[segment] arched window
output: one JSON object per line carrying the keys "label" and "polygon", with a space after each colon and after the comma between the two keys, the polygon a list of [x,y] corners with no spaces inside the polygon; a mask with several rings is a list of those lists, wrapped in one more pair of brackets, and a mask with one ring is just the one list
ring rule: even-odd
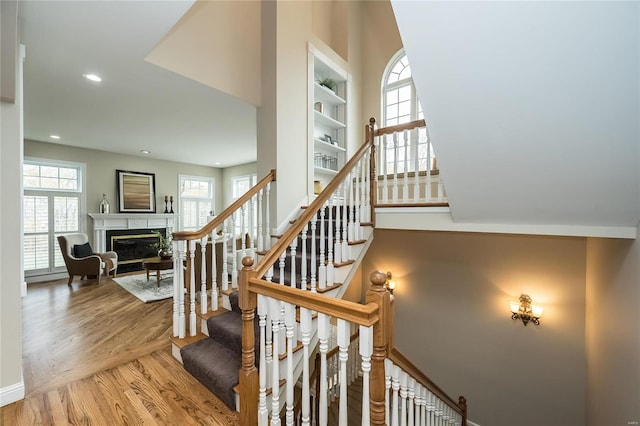
{"label": "arched window", "polygon": [[[400,50],[389,62],[383,76],[382,85],[382,118],[381,125],[385,127],[409,122],[415,120],[424,118],[421,106],[417,96],[408,59],[404,50]],[[404,172],[405,164],[407,164],[408,171],[415,171],[416,163],[414,159],[418,156],[418,171],[429,170],[431,160],[435,157],[429,144],[426,129],[421,129],[417,139],[404,146],[403,140],[398,142],[398,147],[393,146],[393,141],[389,141],[386,145],[387,156],[386,154],[387,170],[394,170],[400,173]],[[408,158],[407,162],[401,161],[405,155],[405,149]],[[396,151],[401,158],[395,159]]]}

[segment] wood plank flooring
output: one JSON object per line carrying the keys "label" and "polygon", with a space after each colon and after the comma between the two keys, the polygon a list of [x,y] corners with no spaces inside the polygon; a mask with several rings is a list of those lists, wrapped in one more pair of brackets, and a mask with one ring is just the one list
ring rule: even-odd
{"label": "wood plank flooring", "polygon": [[28,294],[23,300],[23,372],[27,395],[25,400],[0,408],[0,425],[191,425],[229,425],[238,423],[237,414],[229,409],[183,369],[170,353],[172,299],[144,304],[110,279],[106,279],[98,286],[94,281],[75,281],[68,287],[65,280],[48,283],[29,285]]}

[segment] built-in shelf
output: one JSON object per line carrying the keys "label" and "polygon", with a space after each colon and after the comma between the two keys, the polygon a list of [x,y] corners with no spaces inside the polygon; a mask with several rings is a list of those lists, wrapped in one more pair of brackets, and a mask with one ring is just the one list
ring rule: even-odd
{"label": "built-in shelf", "polygon": [[324,114],[314,110],[314,115],[316,122],[327,127],[334,129],[345,129],[346,125]]}
{"label": "built-in shelf", "polygon": [[320,139],[314,138],[314,144],[316,149],[319,149],[327,152],[336,153],[342,153],[346,152],[346,149],[337,145],[332,144],[328,143],[327,142]]}
{"label": "built-in shelf", "polygon": [[315,166],[314,169],[316,173],[332,176],[336,175],[338,172],[338,171],[321,167]]}
{"label": "built-in shelf", "polygon": [[322,102],[326,104],[337,105],[342,105],[347,104],[345,100],[337,95],[330,89],[324,86],[319,85],[318,83],[314,83],[314,92],[316,101]]}

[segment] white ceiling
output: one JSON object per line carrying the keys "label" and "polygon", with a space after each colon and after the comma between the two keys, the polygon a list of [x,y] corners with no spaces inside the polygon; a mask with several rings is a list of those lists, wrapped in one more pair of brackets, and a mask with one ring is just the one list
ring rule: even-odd
{"label": "white ceiling", "polygon": [[[25,139],[53,142],[48,135],[57,134],[63,138],[56,143],[140,156],[143,148],[152,152],[147,157],[217,167],[226,167],[256,160],[256,107],[224,93],[146,62],[144,58],[189,8],[194,1],[23,1],[19,2],[21,41],[27,48],[24,69]],[[104,80],[99,84],[91,83],[82,77],[86,73],[98,73]]]}
{"label": "white ceiling", "polygon": [[465,223],[569,225],[636,228],[640,215],[640,2],[409,2],[392,0],[393,7],[440,166],[454,221]]}

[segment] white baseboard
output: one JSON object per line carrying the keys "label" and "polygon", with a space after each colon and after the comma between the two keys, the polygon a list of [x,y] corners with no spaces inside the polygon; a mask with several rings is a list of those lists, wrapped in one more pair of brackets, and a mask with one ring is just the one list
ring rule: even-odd
{"label": "white baseboard", "polygon": [[21,378],[21,381],[12,385],[7,386],[0,389],[0,407],[7,405],[20,400],[24,399],[25,395],[25,389],[24,382]]}
{"label": "white baseboard", "polygon": [[480,425],[469,420],[467,420],[467,425],[470,426],[480,426]]}

